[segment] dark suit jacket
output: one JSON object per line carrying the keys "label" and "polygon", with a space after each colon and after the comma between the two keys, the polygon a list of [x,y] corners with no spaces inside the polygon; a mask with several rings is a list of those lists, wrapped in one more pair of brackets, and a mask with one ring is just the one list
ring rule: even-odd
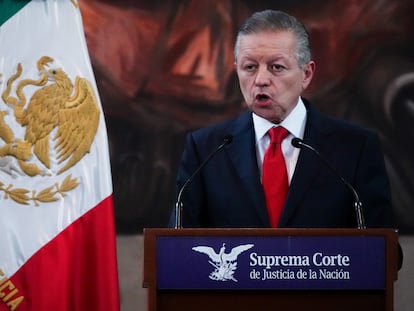
{"label": "dark suit jacket", "polygon": [[[181,188],[184,183],[208,155],[222,143],[224,135],[233,134],[233,141],[218,152],[196,176],[182,195],[183,209],[183,227],[270,227],[257,164],[255,146],[255,137],[251,112],[247,111],[234,119],[190,133],[187,137],[186,145],[177,177],[177,189]],[[393,223],[389,184],[384,165],[383,157],[378,137],[375,133],[351,124],[325,116],[315,110],[305,101],[308,113],[307,122],[303,141],[316,148],[337,171],[346,180],[355,188],[362,202],[367,227],[392,227]],[[283,227],[307,227],[311,228],[346,227],[357,227],[354,206],[354,197],[352,193],[334,173],[310,150],[301,149],[287,198],[278,226]]]}

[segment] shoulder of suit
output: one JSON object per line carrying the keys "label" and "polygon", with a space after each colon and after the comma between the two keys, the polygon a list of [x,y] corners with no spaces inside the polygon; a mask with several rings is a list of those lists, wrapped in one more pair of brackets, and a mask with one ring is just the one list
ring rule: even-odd
{"label": "shoulder of suit", "polygon": [[235,116],[230,118],[198,129],[192,132],[192,134],[195,138],[199,138],[208,136],[213,135],[221,135],[221,136],[229,134],[234,134],[234,132],[239,130],[240,127],[247,126],[250,124],[252,125],[252,115],[251,111],[247,110]]}
{"label": "shoulder of suit", "polygon": [[351,120],[344,119],[324,113],[316,109],[308,103],[306,106],[308,115],[308,122],[319,128],[323,131],[336,131],[367,135],[375,133],[375,131],[361,124],[359,124]]}

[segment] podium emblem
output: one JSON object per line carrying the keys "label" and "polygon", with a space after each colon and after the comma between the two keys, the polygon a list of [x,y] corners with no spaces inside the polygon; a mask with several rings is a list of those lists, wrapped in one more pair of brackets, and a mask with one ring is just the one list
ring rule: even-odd
{"label": "podium emblem", "polygon": [[192,248],[192,250],[201,253],[206,254],[210,258],[209,262],[215,269],[210,273],[209,278],[215,281],[232,281],[237,282],[237,279],[233,276],[237,268],[237,258],[240,254],[254,246],[254,244],[245,244],[237,246],[231,249],[232,250],[228,253],[225,252],[225,243],[224,243],[217,254],[212,247],[206,246],[196,246]]}

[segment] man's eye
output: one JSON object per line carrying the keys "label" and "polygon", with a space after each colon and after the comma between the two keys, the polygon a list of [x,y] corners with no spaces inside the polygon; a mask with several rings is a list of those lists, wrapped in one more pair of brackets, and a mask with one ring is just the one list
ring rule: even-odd
{"label": "man's eye", "polygon": [[273,64],[272,66],[271,64],[271,69],[274,71],[280,71],[284,69],[285,67],[279,64]]}
{"label": "man's eye", "polygon": [[256,67],[256,66],[252,64],[248,64],[244,66],[244,69],[248,71],[253,71]]}

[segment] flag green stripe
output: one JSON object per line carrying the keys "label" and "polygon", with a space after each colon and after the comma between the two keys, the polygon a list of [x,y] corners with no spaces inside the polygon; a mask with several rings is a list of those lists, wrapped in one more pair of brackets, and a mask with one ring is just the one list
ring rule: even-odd
{"label": "flag green stripe", "polygon": [[28,3],[32,0],[0,0],[0,27],[9,19],[21,9]]}

